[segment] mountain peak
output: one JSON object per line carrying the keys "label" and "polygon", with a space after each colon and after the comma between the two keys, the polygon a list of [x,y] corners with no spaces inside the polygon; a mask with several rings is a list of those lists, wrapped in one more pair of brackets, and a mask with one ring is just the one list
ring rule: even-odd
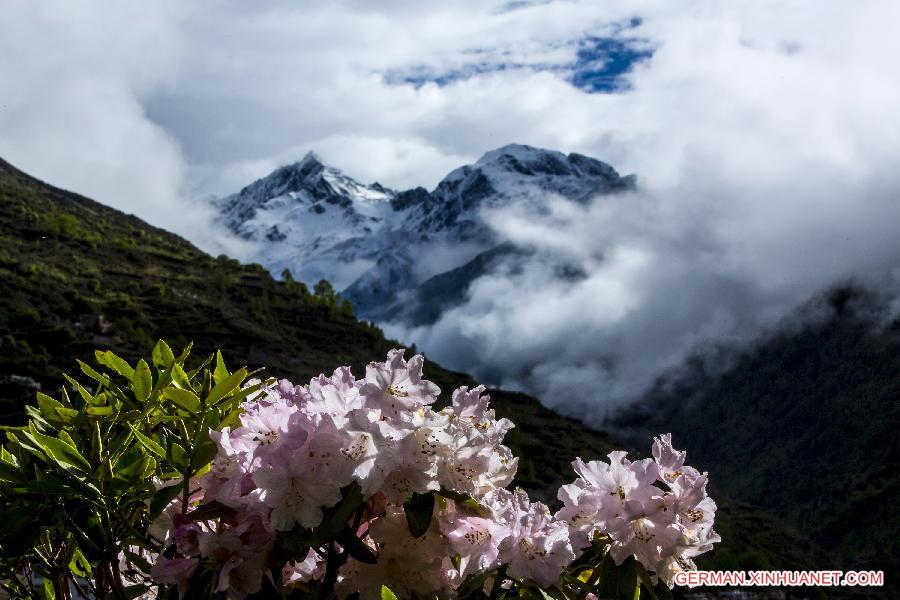
{"label": "mountain peak", "polygon": [[302,168],[306,166],[313,165],[325,166],[318,155],[314,151],[310,150],[304,156],[301,160],[294,163],[293,166]]}
{"label": "mountain peak", "polygon": [[551,157],[558,159],[565,160],[565,155],[560,152],[552,150],[538,148],[527,145],[514,143],[505,145],[496,149],[487,152],[472,166],[477,168],[505,160],[513,159],[520,162],[529,163],[544,159]]}
{"label": "mountain peak", "polygon": [[255,194],[255,195],[264,194],[270,197],[290,192],[295,192],[315,183],[327,168],[315,153],[310,151],[299,161],[279,167],[267,175],[250,184],[241,190],[240,195]]}
{"label": "mountain peak", "polygon": [[[241,237],[264,242],[258,260],[276,273],[287,267],[305,282],[326,276],[342,289],[360,278],[365,270],[372,270],[375,278],[369,300],[404,286],[385,288],[381,285],[390,279],[388,264],[401,263],[411,285],[416,276],[409,270],[412,255],[403,248],[437,239],[468,243],[468,251],[480,246],[489,251],[499,240],[482,216],[482,209],[500,209],[514,205],[538,211],[548,197],[561,197],[585,203],[595,196],[633,189],[633,177],[621,178],[612,167],[591,157],[511,143],[486,153],[475,163],[459,167],[444,178],[432,192],[422,188],[397,192],[377,184],[365,185],[324,163],[311,151],[299,161],[282,167],[234,194],[218,201],[224,223]],[[355,297],[357,307],[365,313],[368,306]],[[397,240],[403,238],[405,246],[398,248]],[[386,303],[395,299],[385,296]]]}
{"label": "mountain peak", "polygon": [[634,183],[633,178],[622,178],[612,166],[594,158],[576,153],[565,154],[555,150],[544,149],[522,144],[508,144],[484,154],[471,168],[485,172],[504,173],[513,173],[527,178],[538,177],[585,179],[598,179],[605,182],[612,187],[631,188]]}

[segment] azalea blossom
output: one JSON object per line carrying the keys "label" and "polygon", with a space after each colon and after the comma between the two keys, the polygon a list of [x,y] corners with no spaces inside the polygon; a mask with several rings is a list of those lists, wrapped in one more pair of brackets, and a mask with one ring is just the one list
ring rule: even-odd
{"label": "azalea blossom", "polygon": [[[519,462],[503,441],[514,423],[496,416],[483,386],[457,388],[445,408],[433,409],[440,389],[422,377],[423,359],[420,354],[405,361],[402,350],[390,350],[384,363],[369,363],[364,379],[356,380],[348,366],[314,378],[302,387],[285,380],[261,386],[259,393],[243,403],[238,426],[208,432],[218,451],[203,478],[191,482],[192,497],[186,511],[177,496],[149,527],[153,538],[163,546],[150,575],[155,582],[176,586],[183,596],[200,570],[213,580],[217,591],[237,599],[261,591],[265,582],[311,592],[330,581],[339,597],[381,598],[381,585],[387,585],[399,597],[452,597],[463,584],[498,585],[507,590],[525,580],[544,588],[567,585],[561,575],[588,547],[600,543],[618,565],[634,556],[653,577],[670,583],[677,572],[695,568],[693,560],[720,540],[713,528],[716,506],[706,491],[708,476],[685,464],[686,453],[673,449],[669,433],[653,439],[652,458],[631,461],[623,450],[610,453],[607,461],[573,461],[576,478],[557,491],[563,506],[554,516],[542,502],[532,502],[523,490],[508,491]],[[427,513],[408,515],[406,502],[415,494],[434,494],[431,522],[417,523],[415,536],[410,519],[427,518]],[[284,535],[326,542],[275,544]],[[302,547],[303,555],[284,557],[284,549]],[[193,511],[211,508],[214,519]],[[181,485],[176,479],[160,485]]]}
{"label": "azalea blossom", "polygon": [[580,541],[586,542],[595,531],[605,533],[611,540],[609,552],[618,565],[632,555],[648,570],[668,584],[676,572],[695,568],[691,558],[711,549],[721,538],[712,530],[716,505],[706,494],[706,475],[685,464],[685,453],[674,449],[671,444],[671,434],[655,437],[652,449],[653,459],[631,462],[623,451],[609,453],[609,462],[575,460],[572,465],[578,477],[574,482],[561,487],[557,496],[565,505],[556,515],[568,523]]}
{"label": "azalea blossom", "polygon": [[341,498],[341,488],[352,481],[352,465],[341,450],[346,446],[347,438],[336,426],[330,415],[319,415],[315,418],[308,415],[302,415],[295,428],[253,474],[253,479],[260,492],[259,496],[262,502],[272,509],[270,518],[274,528],[278,530],[289,530],[296,522],[305,527],[315,527],[322,521],[323,509],[335,505]]}
{"label": "azalea blossom", "polygon": [[151,570],[151,575],[154,581],[159,584],[165,584],[177,586],[179,593],[179,598],[184,598],[188,590],[191,579],[199,567],[200,562],[198,559],[190,558],[170,559],[160,556],[157,559]]}
{"label": "azalea blossom", "polygon": [[342,579],[338,587],[342,597],[358,592],[362,600],[379,600],[381,596],[381,585],[387,586],[400,598],[420,597],[425,598],[444,597],[451,588],[452,566],[450,562],[447,543],[435,523],[420,537],[415,537],[410,533],[403,507],[389,506],[385,515],[374,521],[369,528],[372,549],[378,552],[378,562],[372,565],[352,560],[341,570]]}
{"label": "azalea blossom", "polygon": [[419,354],[406,361],[403,356],[404,350],[391,350],[388,354],[387,361],[383,363],[371,363],[367,366],[365,381],[360,388],[360,392],[368,406],[382,410],[386,415],[397,416],[406,411],[413,411],[423,406],[431,404],[436,400],[441,390],[434,383],[422,379],[422,373],[424,358]]}
{"label": "azalea blossom", "polygon": [[282,585],[286,587],[298,587],[303,584],[319,579],[325,574],[325,562],[314,550],[310,549],[304,559],[298,562],[289,562],[282,568]]}
{"label": "azalea blossom", "polygon": [[508,565],[507,573],[511,576],[531,579],[539,585],[546,587],[558,579],[564,568],[576,558],[576,550],[572,544],[567,523],[554,517],[543,503],[530,501],[523,490],[519,489],[514,492],[506,490],[497,490],[489,501],[495,506],[494,511],[509,527],[510,533],[501,544],[501,560]]}

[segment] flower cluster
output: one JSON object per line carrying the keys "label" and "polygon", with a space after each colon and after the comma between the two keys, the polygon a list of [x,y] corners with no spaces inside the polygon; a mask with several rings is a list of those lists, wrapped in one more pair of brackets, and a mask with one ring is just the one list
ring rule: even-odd
{"label": "flower cluster", "polygon": [[574,460],[573,466],[578,476],[575,482],[561,487],[557,496],[564,505],[557,516],[569,523],[573,536],[585,539],[597,532],[606,533],[611,539],[610,553],[618,565],[630,556],[635,556],[647,570],[651,571],[668,583],[677,571],[695,569],[692,558],[712,549],[712,544],[721,540],[713,529],[716,504],[706,493],[707,476],[684,464],[685,454],[672,448],[670,433],[654,439],[652,450],[653,458],[631,462],[622,451],[610,453],[608,462]]}
{"label": "flower cluster", "polygon": [[[555,516],[545,504],[530,501],[523,490],[506,490],[516,473],[517,460],[502,441],[514,424],[496,417],[482,386],[456,389],[449,406],[435,411],[439,388],[422,377],[423,356],[405,360],[401,350],[390,351],[385,362],[368,364],[365,377],[357,381],[346,366],[299,387],[287,381],[264,387],[259,397],[244,403],[239,427],[209,432],[219,451],[192,497],[189,511],[176,499],[155,525],[165,548],[150,573],[157,583],[176,585],[184,595],[203,573],[212,573],[210,587],[238,598],[260,591],[266,580],[280,579],[275,587],[310,589],[325,585],[341,597],[359,593],[362,598],[380,598],[382,584],[388,586],[400,597],[450,597],[469,580],[481,576],[481,582],[526,581],[549,588],[597,538],[597,532],[608,536],[608,552],[618,563],[633,555],[650,571],[667,582],[676,570],[691,568],[691,558],[710,549],[718,539],[711,527],[716,505],[705,494],[706,475],[684,465],[684,454],[672,449],[668,435],[654,441],[654,458],[630,463],[620,451],[610,454],[610,463],[574,461],[578,479],[558,491],[563,507]],[[275,565],[276,554],[283,560],[287,539],[301,539],[299,555]]]}

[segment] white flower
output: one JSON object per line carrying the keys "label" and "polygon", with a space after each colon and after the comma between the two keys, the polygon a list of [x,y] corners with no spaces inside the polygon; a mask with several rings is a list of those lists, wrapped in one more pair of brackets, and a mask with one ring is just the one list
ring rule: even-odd
{"label": "white flower", "polygon": [[507,573],[513,577],[527,578],[544,587],[552,585],[560,576],[564,568],[576,558],[576,552],[569,534],[569,528],[566,522],[553,517],[546,505],[539,502],[530,502],[524,491],[518,489],[515,493],[503,489],[493,492],[490,500],[495,512],[509,527],[509,534],[503,541],[500,547],[501,560],[508,564]]}
{"label": "white flower", "polygon": [[307,528],[315,527],[321,522],[324,508],[332,506],[341,500],[341,488],[350,483],[352,479],[353,465],[341,451],[347,447],[348,436],[337,429],[330,415],[306,416],[295,425],[296,431],[292,430],[258,469],[253,472],[253,479],[260,492],[260,499],[272,509],[271,521],[276,530],[289,530],[296,522]]}
{"label": "white flower", "polygon": [[386,363],[371,363],[367,366],[365,380],[360,389],[360,394],[367,406],[380,409],[385,415],[392,416],[404,411],[414,411],[422,406],[433,404],[440,392],[439,387],[429,381],[421,379],[424,358],[419,354],[406,361],[403,357],[404,351],[395,349],[388,352]]}

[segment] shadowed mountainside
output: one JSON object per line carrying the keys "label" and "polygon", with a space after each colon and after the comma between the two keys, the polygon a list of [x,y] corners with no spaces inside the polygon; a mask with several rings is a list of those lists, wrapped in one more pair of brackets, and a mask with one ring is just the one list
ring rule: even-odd
{"label": "shadowed mountainside", "polygon": [[696,466],[715,474],[714,485],[732,497],[762,507],[805,533],[828,551],[828,564],[849,569],[883,568],[889,583],[900,565],[900,501],[900,477],[895,466],[900,447],[900,321],[890,307],[891,299],[849,283],[809,303],[788,323],[753,348],[741,352],[725,372],[712,372],[699,360],[693,368],[664,379],[644,401],[618,421],[639,439],[662,425],[671,430],[679,444],[689,449]]}

